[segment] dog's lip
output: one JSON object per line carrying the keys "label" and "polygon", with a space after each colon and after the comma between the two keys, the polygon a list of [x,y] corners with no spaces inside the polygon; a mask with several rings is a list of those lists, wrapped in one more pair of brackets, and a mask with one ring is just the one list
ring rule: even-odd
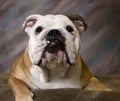
{"label": "dog's lip", "polygon": [[[64,46],[64,50],[58,50],[58,51],[62,51],[66,56],[67,61],[70,66],[74,66],[75,65],[75,63],[71,63],[65,46]],[[37,65],[40,66],[42,64],[42,58],[45,58],[45,53],[49,51],[46,50],[46,48],[44,49],[44,51],[43,51],[40,61],[38,63]],[[46,40],[48,45],[51,42],[48,40],[48,41]],[[52,53],[52,54],[56,55],[57,53]],[[47,47],[47,46],[46,46]]]}
{"label": "dog's lip", "polygon": [[75,63],[71,63],[67,52],[65,48],[65,53],[67,60],[68,64],[71,66],[75,66]]}

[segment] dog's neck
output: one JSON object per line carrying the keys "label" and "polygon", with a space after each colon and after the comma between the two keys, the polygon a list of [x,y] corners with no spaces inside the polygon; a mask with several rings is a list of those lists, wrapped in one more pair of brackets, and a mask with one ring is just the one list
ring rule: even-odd
{"label": "dog's neck", "polygon": [[68,78],[72,76],[71,75],[75,74],[73,75],[77,74],[80,75],[81,67],[80,58],[78,58],[76,62],[77,66],[76,65],[74,66],[70,66],[62,64],[58,64],[50,63],[47,67],[43,67],[47,69],[46,70],[48,74],[48,78],[49,80],[56,79],[60,79],[68,77]]}
{"label": "dog's neck", "polygon": [[42,72],[41,73],[41,80],[44,82],[50,82],[52,80],[66,78],[70,78],[70,77],[74,75],[72,74],[80,75],[81,67],[80,58],[78,58],[76,62],[77,66],[73,66],[61,65],[63,64],[58,65],[51,63],[46,66],[48,67],[42,66],[34,66],[33,64],[33,68],[31,70],[32,73],[35,69],[38,74],[37,70],[38,71]]}
{"label": "dog's neck", "polygon": [[58,66],[55,68],[53,69],[55,70],[51,69],[46,69],[48,74],[48,78],[50,81],[54,79],[60,79],[65,77],[69,69],[69,67],[62,66]]}

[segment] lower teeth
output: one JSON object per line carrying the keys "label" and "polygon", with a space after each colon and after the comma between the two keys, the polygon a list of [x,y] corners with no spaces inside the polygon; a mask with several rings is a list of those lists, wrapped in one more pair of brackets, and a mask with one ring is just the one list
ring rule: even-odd
{"label": "lower teeth", "polygon": [[50,43],[50,41],[47,41],[47,43]]}

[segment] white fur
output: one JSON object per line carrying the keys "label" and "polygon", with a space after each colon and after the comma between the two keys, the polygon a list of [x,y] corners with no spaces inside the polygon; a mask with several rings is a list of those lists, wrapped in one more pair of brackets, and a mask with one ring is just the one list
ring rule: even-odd
{"label": "white fur", "polygon": [[[77,65],[77,67],[69,68],[70,69],[68,72],[68,68],[64,67],[61,68],[63,69],[59,69],[57,68],[58,70],[53,71],[49,71],[49,73],[46,69],[46,71],[41,71],[43,70],[39,67],[35,66],[33,66],[30,71],[31,75],[31,80],[33,84],[34,88],[32,89],[49,89],[64,88],[81,88],[80,77],[80,71],[81,67],[80,69]],[[49,80],[47,81],[49,82],[43,81],[48,77]],[[46,72],[47,76],[43,74],[45,73],[42,72]],[[61,77],[61,74],[65,76]]]}
{"label": "white fur", "polygon": [[[45,41],[43,44],[44,39],[49,31],[53,29],[56,29],[60,31],[66,39],[66,49],[69,54],[68,55],[70,59],[71,64],[72,63],[75,62],[76,53],[80,50],[78,50],[79,45],[74,43],[76,43],[76,41],[79,43],[78,41],[79,33],[78,31],[70,19],[69,20],[66,16],[62,15],[48,15],[44,16],[38,15],[31,15],[33,16],[29,16],[26,20],[28,20],[30,17],[34,18],[34,16],[37,20],[37,21],[33,27],[29,27],[25,28],[25,30],[28,34],[30,38],[29,43],[29,47],[28,47],[30,58],[33,64],[36,64],[40,59],[44,49],[46,45]],[[43,31],[38,35],[35,35],[35,30],[38,26],[42,26],[43,27]],[[73,27],[74,28],[74,32],[71,34],[68,32],[67,32],[65,27],[67,27],[65,26],[69,25]],[[39,52],[35,52],[38,50],[39,50]],[[28,21],[24,21],[26,22]],[[42,47],[39,47],[40,46]]]}
{"label": "white fur", "polygon": [[[36,24],[35,22],[34,26],[25,28],[25,30],[28,34],[30,38],[29,43],[28,49],[31,62],[34,64],[37,64],[41,58],[43,52],[45,47],[46,47],[47,43],[45,40],[45,38],[47,34],[50,30],[55,29],[59,30],[65,38],[66,40],[65,44],[69,59],[71,63],[75,63],[76,61],[77,56],[79,52],[80,44],[79,45],[80,39],[79,32],[72,22],[69,18],[63,15],[48,15],[44,16],[38,15],[31,15],[33,16],[29,16],[26,20],[27,20],[31,18],[31,17],[37,19]],[[70,68],[68,64],[67,62],[66,64],[66,56],[64,53],[63,64],[59,64],[55,61],[57,60],[52,61],[44,66],[42,68],[41,66],[39,67],[35,65],[32,67],[30,71],[31,75],[31,80],[33,84],[35,89],[39,88],[42,89],[68,88],[81,88],[80,81],[80,72],[81,66],[73,67]],[[42,26],[43,27],[43,31],[38,35],[35,35],[35,31],[38,26]],[[67,24],[68,25],[74,27],[74,30],[71,35],[66,29]],[[22,25],[25,26],[25,25],[26,24]],[[24,21],[26,22],[28,21]]]}

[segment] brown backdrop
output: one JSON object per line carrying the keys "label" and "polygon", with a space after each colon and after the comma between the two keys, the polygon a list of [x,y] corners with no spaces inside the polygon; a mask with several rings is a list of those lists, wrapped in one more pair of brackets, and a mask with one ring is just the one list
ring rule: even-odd
{"label": "brown backdrop", "polygon": [[87,23],[88,27],[87,31],[83,33],[82,38],[82,44],[81,55],[92,72],[97,75],[120,75],[120,0],[0,0],[0,72],[8,72],[13,61],[16,57],[16,56],[22,52],[27,44],[28,37],[27,36],[22,30],[22,24],[24,20],[28,15],[36,13],[41,14],[60,14],[58,13],[67,14],[76,13],[82,15]]}

